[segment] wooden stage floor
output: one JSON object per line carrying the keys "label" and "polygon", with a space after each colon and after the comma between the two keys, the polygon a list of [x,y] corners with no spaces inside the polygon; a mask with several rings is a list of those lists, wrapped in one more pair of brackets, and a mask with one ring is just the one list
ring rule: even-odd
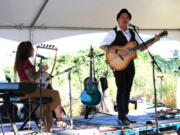
{"label": "wooden stage floor", "polygon": [[[127,116],[132,120],[136,120],[137,122],[136,124],[132,124],[128,126],[124,127],[118,125],[117,120],[117,113],[115,113],[111,115],[107,115],[98,113],[89,115],[89,119],[84,119],[84,116],[78,117],[73,118],[73,122],[74,128],[72,129],[67,129],[57,128],[54,124],[51,129],[51,133],[47,133],[43,132],[45,134],[67,135],[122,135],[120,134],[129,135],[146,135],[156,131],[156,126],[154,122],[155,118],[155,115],[153,107],[152,109],[141,109],[130,111],[129,115]],[[180,130],[180,116],[178,113],[175,117],[176,118],[171,118],[164,120],[160,120],[159,118],[158,123],[160,132],[169,132],[169,135],[172,130],[175,131],[174,133],[178,130]],[[27,129],[19,132],[20,135],[23,134],[36,134],[39,130],[33,121],[25,126],[27,127],[25,128],[31,127],[29,130]],[[10,135],[15,133],[11,132],[12,128],[10,124],[8,122],[7,124],[3,124],[3,128],[5,132],[5,135]],[[21,127],[19,126],[23,123],[16,123],[17,127]],[[150,121],[154,124],[146,124],[147,121]],[[0,128],[0,134],[4,134],[2,132],[2,128]],[[69,121],[67,117],[67,121],[69,124]],[[163,108],[158,108],[158,110],[159,110]]]}

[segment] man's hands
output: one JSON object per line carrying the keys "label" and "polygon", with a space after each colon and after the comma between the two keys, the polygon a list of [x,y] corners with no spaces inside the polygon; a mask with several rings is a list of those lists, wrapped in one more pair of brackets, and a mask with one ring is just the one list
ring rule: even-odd
{"label": "man's hands", "polygon": [[139,50],[143,51],[150,47],[151,45],[160,40],[160,36],[159,35],[155,35],[154,40],[153,42],[146,45],[147,46],[141,47],[141,49]]}
{"label": "man's hands", "polygon": [[159,35],[155,35],[155,42],[160,40],[160,36]]}

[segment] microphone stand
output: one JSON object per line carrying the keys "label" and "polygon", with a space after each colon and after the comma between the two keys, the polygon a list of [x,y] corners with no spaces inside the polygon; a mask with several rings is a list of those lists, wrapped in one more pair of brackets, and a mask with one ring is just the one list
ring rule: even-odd
{"label": "microphone stand", "polygon": [[72,67],[67,69],[59,73],[59,75],[64,73],[68,72],[69,86],[69,94],[70,108],[70,128],[73,129],[74,128],[72,114],[72,95],[71,82],[71,70],[76,67],[78,66],[74,66]]}
{"label": "microphone stand", "polygon": [[[70,68],[74,68],[84,64],[85,63],[92,61],[95,59],[98,59],[96,58],[104,56],[104,54],[100,54],[98,55],[95,57],[94,57],[87,61],[80,63],[79,65],[73,66]],[[65,72],[67,70],[65,70],[59,73],[54,75],[50,75],[50,76],[46,78],[46,82],[47,81],[55,77],[56,76],[57,76]]]}
{"label": "microphone stand", "polygon": [[[157,68],[160,72],[162,72],[160,67],[158,65],[154,58],[154,56],[152,56],[152,55],[148,49],[147,48],[148,53],[152,60],[151,63],[152,63],[152,67],[153,81],[154,91],[154,95],[155,109],[155,115],[156,129],[156,133],[159,135],[160,133],[158,125],[158,121],[157,106],[157,95],[156,90],[157,92],[156,87],[155,72],[155,64]],[[144,45],[146,44],[144,42],[138,33],[135,26],[132,26],[135,32]]]}
{"label": "microphone stand", "polygon": [[71,82],[71,70],[78,67],[83,64],[87,62],[92,61],[97,58],[102,56],[105,54],[101,54],[96,57],[92,58],[88,61],[86,61],[82,63],[81,63],[78,65],[73,66],[59,73],[54,76],[49,76],[51,77],[46,79],[48,80],[51,79],[56,76],[64,73],[68,72],[69,86],[69,93],[70,107],[70,126],[72,130],[74,128],[72,114],[72,97]]}

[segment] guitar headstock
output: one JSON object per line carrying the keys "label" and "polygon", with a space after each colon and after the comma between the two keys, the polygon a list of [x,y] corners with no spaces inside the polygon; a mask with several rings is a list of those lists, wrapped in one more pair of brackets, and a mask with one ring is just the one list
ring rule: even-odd
{"label": "guitar headstock", "polygon": [[163,37],[168,35],[168,31],[166,30],[162,31],[164,32],[159,33],[159,35],[157,36]]}
{"label": "guitar headstock", "polygon": [[91,45],[90,51],[88,57],[93,58],[94,56],[94,51]]}

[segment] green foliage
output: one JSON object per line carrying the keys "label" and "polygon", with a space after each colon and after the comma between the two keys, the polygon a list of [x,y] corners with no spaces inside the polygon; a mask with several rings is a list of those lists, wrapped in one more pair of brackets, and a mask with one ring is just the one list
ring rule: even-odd
{"label": "green foliage", "polygon": [[[71,71],[72,94],[74,99],[79,101],[78,104],[82,106],[80,103],[80,96],[83,89],[84,88],[83,83],[84,79],[89,76],[89,59],[88,55],[89,53],[89,49],[85,50],[82,50],[75,52],[58,56],[55,69],[52,75],[57,74],[54,78],[52,83],[54,88],[55,89],[59,90],[62,100],[62,104],[65,105],[69,104],[69,88],[68,73],[59,74],[63,71],[69,68],[74,67]],[[152,80],[152,68],[151,59],[146,51],[145,52],[137,53],[138,57],[135,61],[136,70],[136,74],[134,79],[133,86],[131,92],[131,97],[144,96],[146,97],[147,101],[153,103],[154,97],[153,81]],[[157,62],[162,69],[164,73],[160,73],[157,69],[155,70],[156,78],[156,86],[157,90],[158,100],[160,99],[160,78],[157,76],[164,75],[163,82],[163,100],[172,107],[175,107],[175,97],[177,82],[177,78],[180,74],[176,69],[180,66],[178,63],[179,59],[173,60],[175,59],[166,60],[157,55],[155,58]],[[94,59],[95,73],[97,79],[103,76],[107,77],[110,94],[115,101],[116,93],[116,87],[112,71],[106,63],[105,60],[105,56]],[[4,70],[9,77],[13,78],[13,72],[12,67],[7,66]],[[53,57],[50,57],[45,63],[51,68],[53,64]],[[95,57],[100,54],[104,53],[103,51],[97,48],[94,48]],[[168,98],[174,99],[172,101]],[[171,101],[172,103],[168,103]]]}
{"label": "green foliage", "polygon": [[[160,76],[163,76],[163,100],[165,104],[170,106],[171,107],[175,107],[176,105],[176,95],[177,81],[177,77],[180,76],[180,72],[177,70],[176,70],[180,65],[173,59],[168,60],[164,59],[157,55],[155,55],[154,58],[163,71],[161,72],[159,72],[156,67],[155,69],[156,85],[157,94],[158,98],[157,96],[158,101],[160,101],[161,85],[161,81]],[[131,96],[146,96],[147,101],[153,103],[154,101],[154,90],[153,86],[152,69],[151,59],[148,54],[149,53],[143,52],[139,53],[138,54],[138,59],[135,60],[136,70],[136,75],[134,79]]]}
{"label": "green foliage", "polygon": [[[77,52],[75,52],[70,56],[69,54],[62,56],[60,56],[57,60],[62,61],[57,64],[55,73],[56,72],[61,71],[72,66],[77,66],[77,68],[73,69],[72,72],[72,76],[73,92],[77,95],[76,99],[79,97],[83,88],[83,82],[85,78],[89,76],[89,57],[86,56],[89,54],[89,49],[86,50],[81,50]],[[135,61],[136,70],[136,74],[134,80],[131,96],[133,97],[142,96],[146,96],[147,101],[153,103],[154,97],[154,93],[152,77],[152,68],[151,59],[148,54],[147,52],[143,53],[137,53],[138,57]],[[180,65],[178,65],[173,61],[175,60],[166,60],[162,58],[159,56],[155,56],[155,59],[159,65],[163,70],[163,73],[160,73],[157,69],[155,70],[156,78],[156,86],[158,98],[159,101],[160,97],[160,89],[161,91],[160,82],[161,84],[160,79],[158,76],[162,75],[164,76],[163,81],[163,96],[172,96],[175,92],[177,83],[177,79],[176,78],[179,74],[179,72],[174,72],[174,68],[175,69]],[[116,93],[116,87],[112,71],[107,65],[105,61],[105,56],[101,56],[103,57],[96,58],[94,63],[95,65],[95,74],[98,79],[103,76],[107,77],[108,79],[109,90],[111,95],[115,101]],[[67,85],[67,79],[69,78],[64,78],[60,77],[58,81],[61,82],[61,85]],[[104,53],[102,50],[95,48],[94,50],[95,56]]]}

